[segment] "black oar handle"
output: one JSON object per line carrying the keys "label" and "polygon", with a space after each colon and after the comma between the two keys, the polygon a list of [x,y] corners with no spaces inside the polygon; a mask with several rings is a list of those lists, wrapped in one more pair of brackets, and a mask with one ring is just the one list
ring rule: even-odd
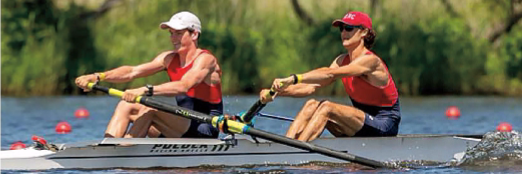
{"label": "black oar handle", "polygon": [[[244,115],[240,117],[242,121],[246,123],[250,123],[257,113],[266,106],[266,103],[264,103],[260,100],[258,100]],[[267,96],[267,97],[271,97],[275,95],[276,93],[277,92],[273,89],[270,89],[270,91]]]}
{"label": "black oar handle", "polygon": [[[266,106],[266,103],[264,103],[260,100],[258,100],[244,115],[240,117],[242,122],[249,123],[250,123],[257,113]],[[267,96],[265,97],[273,97],[276,93],[275,89],[273,88],[271,88]],[[283,87],[283,83],[280,83],[280,86]]]}
{"label": "black oar handle", "polygon": [[271,89],[269,92],[270,97],[274,95],[276,94],[274,93],[276,93],[274,89]]}
{"label": "black oar handle", "polygon": [[93,84],[91,88],[91,89],[96,90],[109,94],[109,89],[108,87],[100,86],[96,84]]}
{"label": "black oar handle", "polygon": [[255,114],[259,112],[260,110],[266,106],[266,104],[264,104],[260,101],[262,100],[258,100],[244,115],[240,117],[242,122],[249,123],[250,123],[255,116]]}

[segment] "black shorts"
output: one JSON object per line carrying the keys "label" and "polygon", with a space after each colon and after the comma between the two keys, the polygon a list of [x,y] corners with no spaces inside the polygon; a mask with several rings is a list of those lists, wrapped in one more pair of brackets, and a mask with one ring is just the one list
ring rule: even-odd
{"label": "black shorts", "polygon": [[[179,95],[175,97],[178,106],[199,112],[210,115],[214,116],[218,116],[223,114],[223,104],[222,102],[215,104],[210,103],[202,100],[190,97],[186,95]],[[182,138],[218,138],[219,134],[219,129],[215,128],[210,124],[206,123],[202,123],[195,120],[191,120],[189,128],[186,133],[182,135]],[[166,137],[162,134],[160,134],[159,138],[163,138]]]}
{"label": "black shorts", "polygon": [[357,137],[363,137],[386,136],[396,136],[398,133],[400,120],[401,120],[399,101],[397,98],[397,101],[393,106],[389,107],[379,107],[366,105],[356,102],[352,100],[352,104],[357,108],[365,112],[365,120],[362,129],[357,132],[354,136]]}
{"label": "black shorts", "polygon": [[217,138],[219,134],[219,130],[211,125],[212,124],[205,123],[201,123],[197,121],[193,120],[192,120],[189,128],[186,133],[181,136],[181,138]]}

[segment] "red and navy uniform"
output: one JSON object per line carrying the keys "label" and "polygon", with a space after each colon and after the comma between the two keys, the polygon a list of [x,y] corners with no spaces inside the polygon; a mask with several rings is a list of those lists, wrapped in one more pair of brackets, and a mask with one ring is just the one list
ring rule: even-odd
{"label": "red and navy uniform", "polygon": [[[377,87],[371,84],[361,77],[357,76],[346,77],[342,78],[346,93],[350,96],[353,106],[365,112],[365,119],[363,128],[357,132],[354,136],[393,136],[397,135],[401,118],[398,93],[394,82],[390,73],[389,72],[387,67],[385,66],[388,77],[388,82],[386,86],[382,87]],[[340,66],[348,65],[351,61],[349,56],[347,55],[342,62]],[[370,55],[375,54],[369,51],[365,55]]]}
{"label": "red and navy uniform", "polygon": [[[223,114],[223,105],[222,100],[221,83],[210,85],[203,81],[189,89],[186,94],[176,96],[177,105],[182,107],[210,115],[218,116]],[[217,138],[219,134],[219,131],[211,125],[207,123],[203,123],[193,120],[188,130],[182,137],[185,138]],[[199,58],[203,54],[211,54],[208,50],[203,50],[194,60],[183,67],[181,67],[178,53],[171,61],[167,68],[167,72],[171,81],[179,81],[192,67],[195,60]],[[221,72],[218,73],[221,77]]]}

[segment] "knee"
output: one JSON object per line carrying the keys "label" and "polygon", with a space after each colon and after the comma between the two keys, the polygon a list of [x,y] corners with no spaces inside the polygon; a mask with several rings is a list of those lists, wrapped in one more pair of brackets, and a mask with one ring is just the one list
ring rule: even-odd
{"label": "knee", "polygon": [[303,108],[306,108],[306,112],[311,112],[311,113],[315,112],[317,108],[320,103],[320,102],[314,99],[309,99],[311,100],[308,100],[305,104]]}
{"label": "knee", "polygon": [[152,118],[155,114],[157,110],[156,110],[152,108],[146,107],[144,107],[139,110],[139,114],[137,115],[140,115],[142,117],[150,117]]}
{"label": "knee", "polygon": [[131,107],[135,104],[134,103],[130,103],[122,100],[118,102],[117,107],[120,108],[133,108]]}
{"label": "knee", "polygon": [[306,101],[305,106],[306,107],[317,105],[318,105],[319,102],[318,101],[314,99],[309,99],[311,100]]}
{"label": "knee", "polygon": [[322,101],[319,105],[317,109],[317,113],[322,114],[328,114],[332,111],[332,107],[333,107],[331,102],[325,100],[323,101]]}
{"label": "knee", "polygon": [[140,109],[140,105],[138,104],[133,103],[129,103],[125,101],[121,101],[117,104],[116,109],[116,111],[120,111],[127,112],[131,114],[136,114],[139,109]]}

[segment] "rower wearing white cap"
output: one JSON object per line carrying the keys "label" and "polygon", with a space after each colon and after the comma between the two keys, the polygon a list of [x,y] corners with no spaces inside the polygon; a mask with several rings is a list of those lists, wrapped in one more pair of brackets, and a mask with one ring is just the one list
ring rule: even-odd
{"label": "rower wearing white cap", "polygon": [[[170,78],[169,82],[152,86],[148,85],[144,87],[126,90],[123,95],[122,100],[117,107],[105,133],[105,137],[144,137],[148,135],[152,137],[159,136],[159,131],[164,137],[174,138],[178,137],[205,138],[217,138],[219,132],[209,124],[201,123],[153,109],[140,104],[132,103],[136,97],[144,95],[153,95],[174,96],[179,106],[210,115],[222,115],[223,109],[221,87],[221,70],[216,57],[206,50],[198,48],[198,39],[201,33],[201,23],[197,16],[189,12],[184,11],[175,14],[166,22],[160,23],[160,28],[168,30],[173,49],[161,53],[151,61],[135,66],[122,66],[108,71],[81,76],[76,79],[77,86],[87,90],[87,83],[99,80],[116,83],[128,82],[134,79],[149,76],[165,70]],[[135,123],[126,135],[126,131],[130,121]]]}

